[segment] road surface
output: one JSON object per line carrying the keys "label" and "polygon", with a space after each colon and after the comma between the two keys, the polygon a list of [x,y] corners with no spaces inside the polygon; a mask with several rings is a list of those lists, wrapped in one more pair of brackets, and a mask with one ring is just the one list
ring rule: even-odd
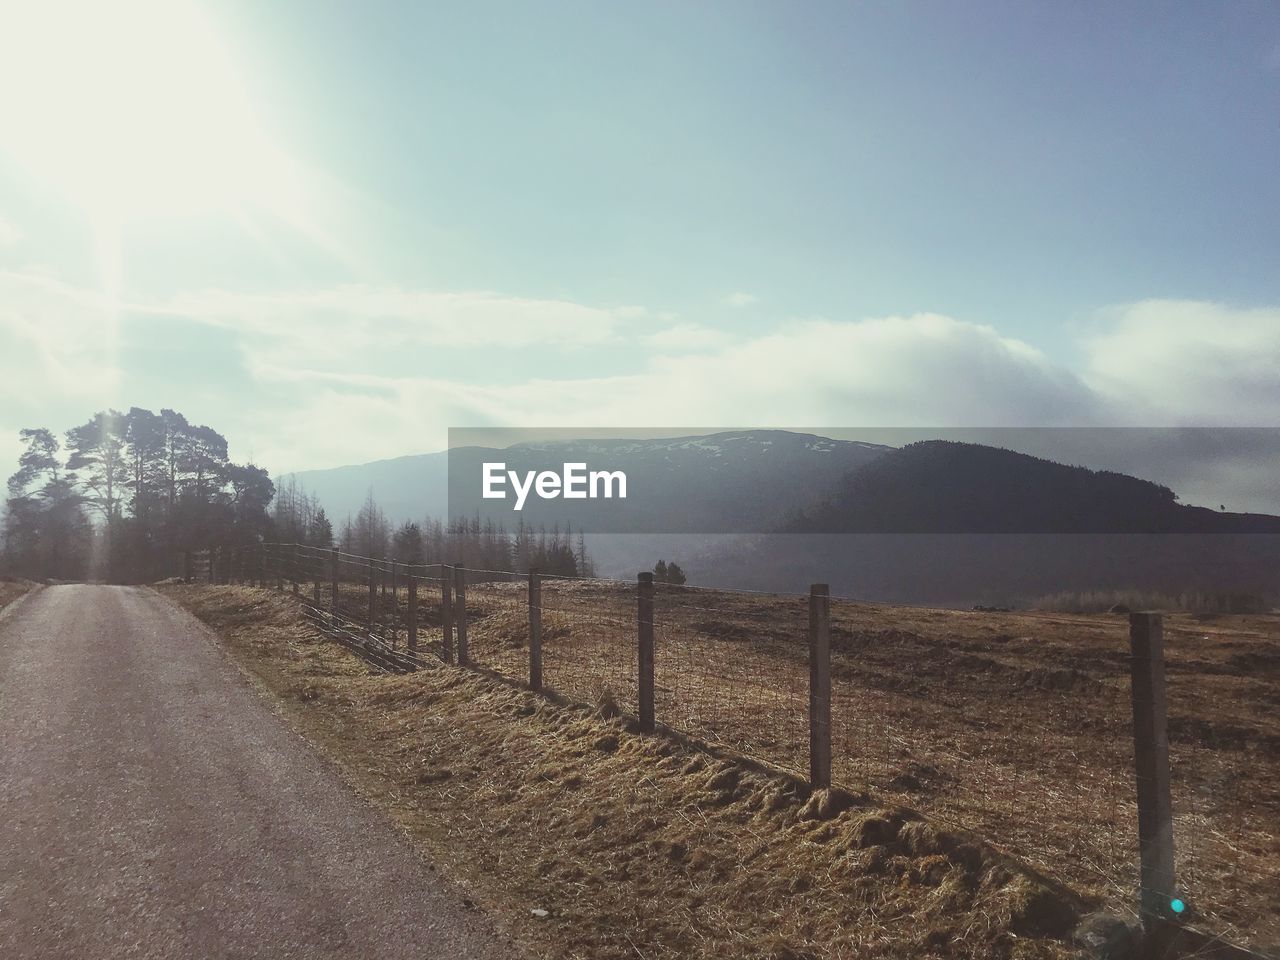
{"label": "road surface", "polygon": [[147,588],[62,584],[44,588],[0,616],[0,958],[360,958],[498,958],[515,954],[409,846],[407,840],[361,801],[307,745],[284,725],[218,650],[211,636],[190,616]]}

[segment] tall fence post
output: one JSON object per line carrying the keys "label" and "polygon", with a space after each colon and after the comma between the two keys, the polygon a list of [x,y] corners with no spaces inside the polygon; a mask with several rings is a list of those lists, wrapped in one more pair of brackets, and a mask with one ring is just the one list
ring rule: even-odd
{"label": "tall fence post", "polygon": [[809,643],[810,675],[809,720],[810,730],[810,781],[813,789],[830,788],[832,755],[831,736],[831,685],[829,629],[829,588],[827,584],[814,584],[810,586],[808,635]]}
{"label": "tall fence post", "polygon": [[1140,861],[1140,913],[1145,931],[1153,936],[1180,911],[1176,889],[1168,739],[1162,616],[1156,613],[1131,613],[1130,618],[1131,678]]}
{"label": "tall fence post", "polygon": [[331,617],[336,618],[338,612],[339,586],[339,550],[334,546],[330,551],[330,579],[331,583],[330,608]]}
{"label": "tall fence post", "polygon": [[311,563],[311,569],[313,584],[313,604],[318,612],[321,608],[321,602],[323,571],[323,562],[318,548],[309,551],[309,559]]}
{"label": "tall fence post", "polygon": [[296,596],[299,592],[300,569],[299,566],[299,550],[298,545],[294,543],[291,549],[290,578],[292,586],[292,593]]}
{"label": "tall fence post", "polygon": [[[390,610],[389,623],[390,645],[393,650],[396,648],[397,636],[398,601],[397,586],[397,560],[393,557],[390,562],[389,574],[390,592]],[[382,598],[385,605],[386,595],[386,588],[385,583]]]}
{"label": "tall fence post", "polygon": [[639,724],[641,732],[652,732],[655,728],[654,663],[655,659],[654,640],[654,575],[650,572],[643,572],[638,575],[637,594],[638,662],[638,686]]}
{"label": "tall fence post", "polygon": [[194,568],[192,551],[188,549],[184,554],[184,580],[189,583],[194,581]]}
{"label": "tall fence post", "polygon": [[417,604],[418,599],[417,590],[417,579],[410,566],[410,572],[406,574],[407,588],[407,648],[410,654],[416,655],[418,647]]}
{"label": "tall fence post", "polygon": [[466,588],[466,573],[465,568],[461,563],[454,567],[455,594],[454,613],[454,619],[457,642],[457,661],[460,666],[468,666],[469,660],[467,629]]}
{"label": "tall fence post", "polygon": [[374,634],[377,612],[377,582],[374,561],[372,557],[368,561],[367,573],[368,593],[367,628],[367,633],[371,639]]}
{"label": "tall fence post", "polygon": [[272,544],[271,556],[276,575],[277,592],[283,592],[283,587],[284,571],[280,545],[278,544]]}
{"label": "tall fence post", "polygon": [[452,591],[452,568],[446,564],[441,564],[441,586],[442,652],[442,659],[448,663],[453,663],[453,614]]}
{"label": "tall fence post", "polygon": [[266,557],[266,549],[265,543],[258,546],[257,555],[258,579],[257,586],[263,588],[267,588]]}
{"label": "tall fence post", "polygon": [[540,574],[531,570],[528,575],[529,654],[529,685],[532,690],[540,691],[543,685],[542,670],[541,605],[541,585]]}

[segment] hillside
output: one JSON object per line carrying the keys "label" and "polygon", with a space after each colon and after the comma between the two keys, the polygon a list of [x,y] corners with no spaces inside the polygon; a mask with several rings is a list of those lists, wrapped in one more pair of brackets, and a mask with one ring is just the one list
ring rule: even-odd
{"label": "hillside", "polygon": [[1037,596],[1065,591],[1132,589],[1176,595],[1183,592],[1251,594],[1273,603],[1280,597],[1280,517],[1215,511],[1180,504],[1172,490],[1135,477],[1065,465],[999,448],[928,440],[894,450],[842,479],[832,494],[806,511],[797,511],[771,535],[707,551],[686,568],[701,582],[763,590],[801,590],[810,582],[828,582],[836,592],[870,599],[964,607],[974,604],[1020,605]]}
{"label": "hillside", "polygon": [[974,444],[936,440],[910,444],[850,473],[821,505],[800,514],[783,526],[786,532],[821,533],[1178,534],[1280,533],[1280,517],[1221,512],[1179,504],[1173,490],[1152,482],[1118,473],[1067,465],[1005,449]]}

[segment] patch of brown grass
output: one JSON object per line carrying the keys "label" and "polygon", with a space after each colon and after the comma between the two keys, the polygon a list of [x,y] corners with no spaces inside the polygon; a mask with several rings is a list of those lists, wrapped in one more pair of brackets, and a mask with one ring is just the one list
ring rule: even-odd
{"label": "patch of brown grass", "polygon": [[27,593],[34,585],[30,581],[22,580],[0,580],[0,611],[11,603]]}
{"label": "patch of brown grass", "polygon": [[[555,957],[630,958],[1062,957],[1073,953],[1060,941],[1082,904],[1067,892],[966,834],[943,829],[913,812],[835,790],[812,793],[794,777],[665,736],[637,736],[606,689],[596,707],[563,706],[490,676],[431,662],[413,675],[382,676],[313,630],[290,598],[254,588],[169,586],[161,589],[216,629],[230,652],[276,697],[287,717],[340,763],[350,779],[424,845],[432,857],[536,954]],[[494,623],[492,639],[513,642],[519,632]]]}

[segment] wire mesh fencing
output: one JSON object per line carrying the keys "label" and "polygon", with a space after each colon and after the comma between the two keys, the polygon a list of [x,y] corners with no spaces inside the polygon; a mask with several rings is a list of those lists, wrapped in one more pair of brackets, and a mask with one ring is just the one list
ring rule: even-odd
{"label": "wire mesh fencing", "polygon": [[[820,606],[821,644],[815,640],[814,597],[593,578],[542,576],[441,564],[414,565],[289,544],[267,544],[255,555],[211,565],[257,583],[295,593],[333,628],[395,654],[403,666],[431,659],[462,663],[613,714],[655,718],[659,726],[739,752],[793,773],[917,810],[942,826],[974,832],[1116,912],[1142,916],[1150,848],[1139,836],[1137,716],[1156,707],[1135,703],[1132,638],[1121,620],[1098,615],[949,611],[879,605],[825,596]],[[1160,891],[1162,919],[1196,920],[1237,942],[1280,941],[1270,902],[1280,854],[1280,734],[1264,709],[1276,704],[1280,641],[1273,622],[1203,628],[1183,617],[1170,630],[1168,718],[1161,703],[1159,725],[1169,731],[1163,787],[1169,795],[1173,881]],[[651,633],[651,670],[645,664],[646,625]]]}

